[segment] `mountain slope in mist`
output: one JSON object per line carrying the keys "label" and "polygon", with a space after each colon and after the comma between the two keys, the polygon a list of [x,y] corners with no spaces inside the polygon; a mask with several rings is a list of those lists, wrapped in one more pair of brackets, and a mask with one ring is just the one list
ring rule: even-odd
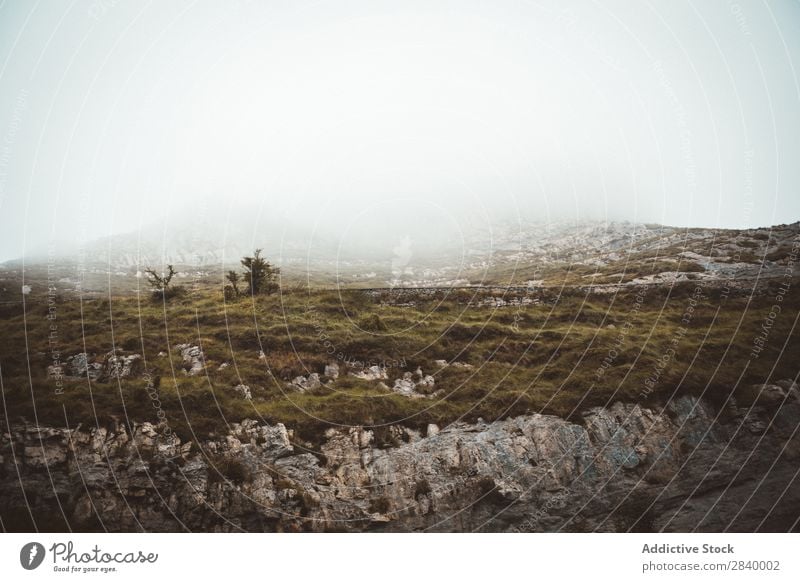
{"label": "mountain slope in mist", "polygon": [[[424,220],[353,223],[342,229],[335,225],[292,223],[253,212],[224,216],[211,212],[198,219],[151,225],[136,232],[103,238],[76,249],[65,249],[53,257],[31,257],[24,262],[30,274],[48,262],[56,263],[62,278],[72,283],[79,272],[121,279],[139,276],[145,267],[173,264],[186,276],[213,277],[238,266],[240,258],[261,247],[271,261],[281,266],[286,281],[307,281],[313,284],[364,287],[422,287],[484,285],[603,285],[667,283],[677,280],[713,281],[723,278],[736,280],[780,276],[797,262],[800,223],[748,230],[691,229],[625,222],[508,222],[456,230],[445,224],[440,228]],[[5,264],[5,270],[17,271],[23,263],[14,260]]]}

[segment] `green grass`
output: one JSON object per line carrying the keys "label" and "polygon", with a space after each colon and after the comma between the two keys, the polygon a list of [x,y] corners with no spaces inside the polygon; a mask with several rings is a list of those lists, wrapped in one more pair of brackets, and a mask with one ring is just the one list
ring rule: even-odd
{"label": "green grass", "polygon": [[[649,290],[639,310],[634,312],[635,290],[609,295],[586,295],[579,291],[538,290],[536,305],[495,309],[474,304],[499,291],[445,290],[429,295],[404,290],[401,302],[414,301],[414,307],[391,306],[392,294],[370,294],[356,290],[290,290],[278,295],[223,301],[221,290],[208,286],[165,304],[129,296],[83,301],[58,299],[55,321],[49,321],[46,295],[28,295],[24,312],[21,304],[4,304],[0,313],[0,372],[3,382],[3,411],[13,423],[21,419],[57,426],[158,421],[143,377],[98,383],[84,379],[65,380],[62,394],[45,372],[54,347],[65,357],[83,351],[101,356],[112,350],[145,354],[147,373],[156,381],[161,408],[171,428],[184,439],[202,438],[246,417],[285,423],[299,439],[316,445],[330,426],[362,424],[376,427],[397,423],[418,428],[460,420],[493,419],[538,412],[578,418],[582,409],[619,400],[657,403],[677,393],[696,393],[721,402],[732,392],[747,400],[751,383],[796,376],[800,337],[792,328],[800,303],[794,288],[785,298],[764,352],[756,359],[749,359],[752,341],[776,300],[774,287],[750,301],[744,296],[725,297],[710,288],[679,342],[673,342],[694,288],[693,284]],[[309,393],[291,392],[286,383],[296,376],[318,372],[339,356],[353,360],[391,363],[387,385],[418,366],[436,377],[436,398],[410,399],[383,389],[376,383],[347,377]],[[184,376],[175,344],[202,345],[206,361],[206,375]],[[671,346],[676,352],[649,394],[642,393],[659,360]],[[624,328],[627,333],[624,343],[601,378],[597,373]],[[439,370],[433,362],[439,358],[473,364],[473,369],[451,367]],[[240,382],[252,387],[253,401],[244,401],[232,388]],[[47,342],[52,322],[57,326],[53,347]]]}

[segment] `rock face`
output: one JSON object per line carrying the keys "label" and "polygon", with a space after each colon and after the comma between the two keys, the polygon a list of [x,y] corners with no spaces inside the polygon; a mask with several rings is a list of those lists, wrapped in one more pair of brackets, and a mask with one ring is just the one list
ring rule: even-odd
{"label": "rock face", "polygon": [[0,515],[6,528],[31,531],[30,514],[41,530],[65,528],[52,520],[64,514],[74,530],[151,531],[688,531],[787,531],[800,515],[800,484],[795,480],[800,454],[800,401],[770,399],[746,410],[731,406],[719,413],[695,397],[681,397],[660,410],[620,403],[587,411],[580,424],[540,414],[475,425],[457,423],[440,429],[430,424],[425,435],[398,425],[373,431],[359,427],[329,429],[318,452],[293,443],[293,434],[281,424],[272,426],[251,420],[231,425],[229,433],[197,444],[182,442],[165,427],[148,424],[86,427],[73,430],[16,426],[0,440]]}

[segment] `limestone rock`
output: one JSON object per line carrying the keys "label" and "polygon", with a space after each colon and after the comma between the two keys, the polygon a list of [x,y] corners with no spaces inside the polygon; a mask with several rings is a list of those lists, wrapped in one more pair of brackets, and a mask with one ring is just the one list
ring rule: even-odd
{"label": "limestone rock", "polygon": [[379,380],[388,380],[388,375],[386,369],[376,365],[364,369],[360,369],[357,371],[351,371],[350,374],[355,377],[370,381]]}
{"label": "limestone rock", "polygon": [[470,364],[461,362],[453,362],[452,366],[456,368],[470,370],[474,369],[474,366]]}
{"label": "limestone rock", "polygon": [[393,391],[406,396],[410,396],[416,393],[415,390],[416,385],[411,378],[399,378],[396,379],[392,388]]}
{"label": "limestone rock", "polygon": [[62,365],[52,365],[47,367],[48,377],[55,377],[63,376],[67,378],[88,378],[94,381],[102,382],[137,376],[143,371],[143,360],[140,354],[132,354],[124,355],[112,351],[105,355],[102,360],[86,353],[79,353],[67,358]]}
{"label": "limestone rock", "polygon": [[142,358],[140,354],[122,355],[117,355],[112,351],[106,356],[105,363],[105,375],[109,378],[114,379],[131,377],[140,373],[143,366]]}
{"label": "limestone rock", "polygon": [[252,398],[251,390],[249,386],[243,384],[239,384],[232,388],[246,400],[251,400]]}
{"label": "limestone rock", "polygon": [[402,377],[395,380],[392,390],[397,393],[410,397],[423,397],[419,390],[427,391],[435,386],[435,380],[433,376],[423,374],[419,368],[415,373],[405,372]]}
{"label": "limestone rock", "polygon": [[720,416],[704,401],[684,395],[657,409],[621,402],[587,410],[580,424],[550,415],[532,414],[493,422],[453,423],[444,428],[429,424],[423,437],[417,429],[401,425],[328,428],[319,445],[294,444],[292,433],[283,425],[247,419],[199,443],[183,442],[166,425],[114,423],[70,430],[17,424],[0,436],[0,512],[5,519],[27,503],[34,515],[60,515],[59,502],[75,528],[95,528],[95,510],[105,527],[118,531],[330,531],[623,531],[634,530],[697,531],[786,531],[800,512],[800,492],[795,480],[800,451],[800,402],[788,399],[777,408],[755,407]]}
{"label": "limestone rock", "polygon": [[321,385],[320,377],[318,373],[312,373],[307,376],[298,376],[290,383],[290,387],[295,390],[301,392],[311,391],[320,387]]}
{"label": "limestone rock", "polygon": [[79,353],[66,359],[64,370],[64,375],[68,377],[78,378],[83,377],[87,377],[92,380],[98,380],[103,376],[104,368],[102,364],[93,361],[87,353]]}
{"label": "limestone rock", "polygon": [[189,344],[180,344],[175,346],[175,349],[180,352],[183,364],[183,368],[186,374],[193,376],[200,374],[204,371],[204,356],[200,347]]}

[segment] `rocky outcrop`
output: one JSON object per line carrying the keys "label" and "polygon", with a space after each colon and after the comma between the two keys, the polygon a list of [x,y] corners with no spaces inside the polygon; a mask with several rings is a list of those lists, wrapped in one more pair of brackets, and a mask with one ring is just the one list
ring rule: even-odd
{"label": "rocky outcrop", "polygon": [[374,365],[369,367],[363,368],[356,371],[351,371],[350,375],[361,379],[370,381],[381,380],[388,380],[388,373],[384,367]]}
{"label": "rocky outcrop", "polygon": [[433,396],[437,393],[430,394],[435,385],[435,380],[433,376],[424,374],[419,368],[413,373],[409,372],[405,372],[402,377],[395,380],[392,390],[397,393],[414,398],[421,398],[427,396]]}
{"label": "rocky outcrop", "polygon": [[182,368],[185,374],[192,376],[202,374],[205,368],[204,359],[204,355],[200,347],[189,344],[180,344],[175,346],[175,349],[180,353],[182,360]]}
{"label": "rocky outcrop", "polygon": [[249,386],[241,383],[233,387],[233,390],[240,395],[246,400],[252,400],[252,396],[251,389]]}
{"label": "rocky outcrop", "polygon": [[71,379],[86,378],[95,381],[103,382],[118,379],[139,376],[144,368],[141,354],[134,354],[124,355],[118,352],[112,351],[100,358],[86,353],[79,353],[65,359],[63,365],[52,365],[47,368],[48,377],[55,378],[60,376]]}
{"label": "rocky outcrop", "polygon": [[301,392],[313,391],[320,387],[321,385],[320,377],[318,373],[312,373],[307,376],[298,376],[289,383],[289,388],[296,391]]}
{"label": "rocky outcrop", "polygon": [[693,397],[680,397],[661,409],[623,403],[587,411],[579,423],[537,413],[492,423],[429,425],[424,434],[402,426],[375,428],[330,428],[318,451],[298,443],[287,427],[249,420],[231,426],[227,434],[198,443],[181,442],[167,427],[148,424],[81,427],[71,430],[18,425],[0,441],[0,512],[5,528],[30,528],[29,514],[47,529],[47,517],[63,515],[76,530],[167,531],[610,531],[645,530],[686,531],[787,531],[800,515],[800,487],[795,479],[800,455],[800,403],[790,396],[791,385],[779,401],[768,389],[754,407],[715,409]]}
{"label": "rocky outcrop", "polygon": [[107,356],[105,367],[108,377],[113,379],[130,377],[139,375],[143,369],[141,354],[121,355],[112,353]]}
{"label": "rocky outcrop", "polygon": [[333,362],[325,365],[324,371],[324,375],[329,378],[336,380],[339,376],[339,367],[337,363]]}

